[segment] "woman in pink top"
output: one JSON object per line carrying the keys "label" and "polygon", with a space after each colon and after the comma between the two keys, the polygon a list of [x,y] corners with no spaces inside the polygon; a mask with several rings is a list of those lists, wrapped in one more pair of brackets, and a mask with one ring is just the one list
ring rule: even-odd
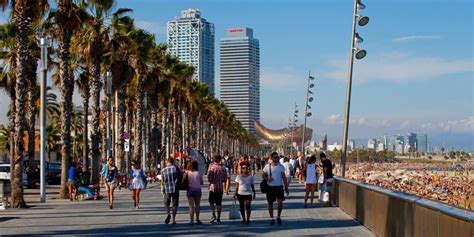
{"label": "woman in pink top", "polygon": [[187,170],[185,174],[188,181],[187,197],[189,205],[190,225],[194,225],[194,212],[196,215],[196,224],[202,224],[199,218],[200,210],[200,202],[202,194],[201,189],[203,183],[203,179],[201,175],[198,170],[198,162],[195,160],[191,160],[187,166]]}

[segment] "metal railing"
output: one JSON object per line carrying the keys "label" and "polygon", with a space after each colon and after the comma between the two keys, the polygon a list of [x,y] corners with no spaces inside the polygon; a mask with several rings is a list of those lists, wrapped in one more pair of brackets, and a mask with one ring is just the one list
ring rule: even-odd
{"label": "metal railing", "polygon": [[370,229],[379,236],[425,236],[433,237],[450,236],[455,237],[468,236],[474,236],[474,212],[458,208],[434,201],[429,200],[412,195],[388,190],[371,185],[361,183],[336,176],[334,186],[334,193],[331,201],[362,224]]}

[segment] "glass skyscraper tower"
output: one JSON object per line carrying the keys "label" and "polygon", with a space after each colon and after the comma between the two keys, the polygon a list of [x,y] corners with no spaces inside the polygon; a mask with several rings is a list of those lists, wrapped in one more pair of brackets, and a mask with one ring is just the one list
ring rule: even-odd
{"label": "glass skyscraper tower", "polygon": [[207,84],[212,94],[214,94],[214,42],[215,38],[214,25],[203,18],[201,18],[201,12],[197,9],[188,9],[181,12],[181,17],[167,23],[167,37],[168,53],[172,56],[176,57],[190,65],[194,66],[195,72],[193,76],[193,80],[201,81]]}
{"label": "glass skyscraper tower", "polygon": [[220,75],[221,79],[220,84],[220,99],[225,102],[230,112],[235,114],[237,120],[241,122],[244,128],[255,134],[254,121],[260,122],[260,62],[259,41],[253,37],[253,30],[249,28],[232,28],[228,29],[226,38],[222,38],[220,48]]}

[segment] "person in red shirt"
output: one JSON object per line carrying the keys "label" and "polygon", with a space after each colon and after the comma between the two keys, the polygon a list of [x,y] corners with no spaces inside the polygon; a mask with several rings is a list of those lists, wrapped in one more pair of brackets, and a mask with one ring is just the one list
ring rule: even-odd
{"label": "person in red shirt", "polygon": [[[220,218],[221,214],[221,210],[223,194],[223,184],[227,179],[227,173],[225,167],[221,163],[222,157],[219,155],[213,155],[213,163],[209,167],[208,173],[209,191],[209,200],[210,206],[212,213],[212,217],[209,223],[213,223],[217,221],[217,225],[221,222]],[[215,215],[217,210],[217,216]]]}

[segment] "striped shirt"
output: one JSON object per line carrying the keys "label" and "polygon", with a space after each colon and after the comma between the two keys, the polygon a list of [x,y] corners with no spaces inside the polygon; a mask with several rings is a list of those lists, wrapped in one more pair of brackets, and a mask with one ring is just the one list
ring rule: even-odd
{"label": "striped shirt", "polygon": [[176,192],[177,190],[178,175],[176,167],[173,165],[167,165],[161,172],[163,183],[164,192],[167,194],[171,194]]}
{"label": "striped shirt", "polygon": [[209,190],[212,192],[223,192],[223,182],[227,180],[227,175],[226,170],[223,165],[214,163],[212,163],[209,168],[208,173]]}

